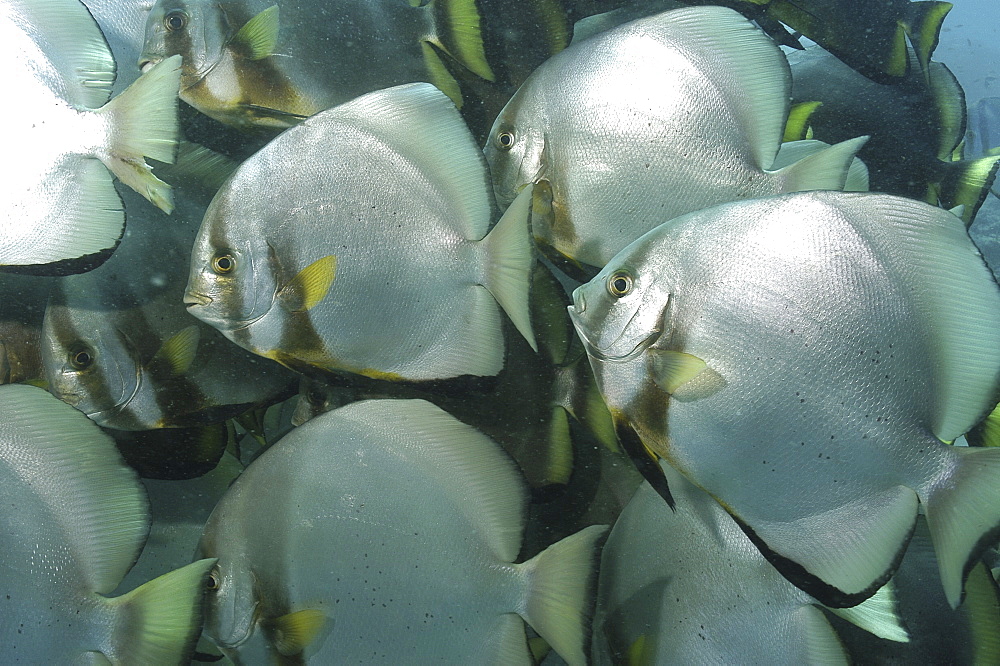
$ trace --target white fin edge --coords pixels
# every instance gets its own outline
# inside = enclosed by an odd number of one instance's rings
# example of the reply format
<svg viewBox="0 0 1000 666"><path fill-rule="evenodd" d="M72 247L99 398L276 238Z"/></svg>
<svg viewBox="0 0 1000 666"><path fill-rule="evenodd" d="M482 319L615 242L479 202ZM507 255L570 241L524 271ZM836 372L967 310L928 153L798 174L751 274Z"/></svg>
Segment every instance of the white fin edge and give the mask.
<svg viewBox="0 0 1000 666"><path fill-rule="evenodd" d="M897 642L909 642L910 636L901 619L893 582L891 581L880 588L873 596L856 606L845 608L827 608L832 612L859 627L881 638Z"/></svg>

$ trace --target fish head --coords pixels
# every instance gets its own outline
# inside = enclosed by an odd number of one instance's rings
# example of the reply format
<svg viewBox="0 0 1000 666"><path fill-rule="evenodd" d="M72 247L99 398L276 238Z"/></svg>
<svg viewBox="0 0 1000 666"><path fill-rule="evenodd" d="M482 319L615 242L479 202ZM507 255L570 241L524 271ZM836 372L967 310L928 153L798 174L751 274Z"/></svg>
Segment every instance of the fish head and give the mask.
<svg viewBox="0 0 1000 666"><path fill-rule="evenodd" d="M233 650L249 640L254 634L259 618L258 585L245 549L246 540L235 534L237 522L224 504L220 504L208 519L197 549L198 558L218 558L206 582L205 615L205 632L222 650Z"/></svg>
<svg viewBox="0 0 1000 666"><path fill-rule="evenodd" d="M607 363L626 362L636 358L657 341L667 326L666 320L670 294L653 262L649 262L645 247L634 243L614 258L589 282L578 287L573 293L573 304L567 307L571 320L592 359Z"/></svg>
<svg viewBox="0 0 1000 666"><path fill-rule="evenodd" d="M269 313L274 303L278 289L274 268L274 249L252 223L246 224L232 203L240 195L230 196L231 190L224 187L217 195L207 210L193 247L189 277L184 300L189 313L226 334L246 328Z"/></svg>
<svg viewBox="0 0 1000 666"><path fill-rule="evenodd" d="M492 126L484 151L490 169L496 200L502 209L507 208L526 185L533 184L546 177L546 136L539 121L542 110L534 106L528 107L515 95L505 107Z"/></svg>
<svg viewBox="0 0 1000 666"><path fill-rule="evenodd" d="M139 60L139 68L144 71L161 61L176 54L183 56L181 88L189 88L196 84L222 59L226 43L230 35L226 13L219 3L208 0L158 0L151 9L147 20L143 48Z"/></svg>
<svg viewBox="0 0 1000 666"><path fill-rule="evenodd" d="M99 312L94 316L81 316L67 305L51 303L46 310L43 325L41 350L43 367L50 391L62 400L75 407L100 425L120 427L118 420L137 396L142 385L142 372L134 347L128 339L127 335Z"/></svg>

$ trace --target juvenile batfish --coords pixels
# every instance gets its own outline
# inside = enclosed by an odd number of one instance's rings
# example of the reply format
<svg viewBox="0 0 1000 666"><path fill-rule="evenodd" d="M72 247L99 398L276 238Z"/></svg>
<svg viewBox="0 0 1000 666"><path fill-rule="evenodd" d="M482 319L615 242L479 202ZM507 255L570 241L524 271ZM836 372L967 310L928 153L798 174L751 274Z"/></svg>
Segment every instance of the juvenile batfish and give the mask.
<svg viewBox="0 0 1000 666"><path fill-rule="evenodd" d="M485 79L494 79L486 58L480 30L479 10L474 0L437 0L421 3L391 0L158 0L149 13L140 67L145 68L177 53L184 57L180 97L206 115L228 124L244 128L286 128L317 112L378 89L416 81L430 81L449 94L458 105L462 96L448 67L464 68Z"/></svg>
<svg viewBox="0 0 1000 666"><path fill-rule="evenodd" d="M661 457L721 502L778 570L827 606L849 606L868 597L891 576L902 556L921 506L926 515L946 596L953 607L959 603L963 576L1000 522L1000 450L947 446L981 419L995 405L1000 373L1000 290L957 216L915 200L868 193L812 192L732 203L674 219L643 236L620 253L589 283L577 289L569 312L588 350L600 388L635 459L648 462L642 447Z"/></svg>
<svg viewBox="0 0 1000 666"><path fill-rule="evenodd" d="M0 502L5 509L0 515L0 635L7 663L56 664L83 663L134 664L186 663L202 627L202 603L206 580L215 560L203 560L165 574L120 597L109 597L139 555L150 526L146 496L134 472L123 464L111 440L83 415L41 389L23 385L0 386Z"/></svg>
<svg viewBox="0 0 1000 666"><path fill-rule="evenodd" d="M787 581L764 558L730 516L713 499L664 463L664 471L678 504L673 512L648 483L642 484L619 517L603 549L594 631L595 663L604 664L848 663L843 647L816 600ZM858 607L835 610L857 625L891 641L907 641L907 631L901 626L891 584Z"/></svg>
<svg viewBox="0 0 1000 666"><path fill-rule="evenodd" d="M528 223L530 191L524 193L489 232L493 209L485 163L460 115L445 95L429 84L411 84L369 94L324 112L283 133L242 164L210 204L192 251L190 278L185 299L191 314L214 326L239 345L289 366L344 370L376 378L422 380L468 375L495 376L503 366L504 345L501 306L533 347L528 296L533 259Z"/></svg>
<svg viewBox="0 0 1000 666"><path fill-rule="evenodd" d="M94 19L78 0L3 0L0 4L0 59L8 64L5 91L10 101L0 113L5 132L6 152L14 158L0 185L0 204L6 219L0 234L0 267L27 266L40 273L68 273L92 268L109 255L123 233L124 214L109 171L166 212L172 208L169 186L153 175L143 156L166 162L173 162L177 130L176 103L180 74L180 58L166 60L110 102L109 98L116 71L113 57Z"/></svg>
<svg viewBox="0 0 1000 666"><path fill-rule="evenodd" d="M220 559L209 580L206 633L236 662L244 645L263 635L274 656L297 657L304 663L428 663L445 655L453 663L531 664L522 617L570 664L586 663L597 546L608 528L594 525L563 539L524 563L515 563L524 530L527 492L516 466L491 439L423 400L374 400L355 403L319 416L292 431L257 458L227 491L207 522L198 552Z"/></svg>
<svg viewBox="0 0 1000 666"><path fill-rule="evenodd" d="M252 408L273 403L292 391L294 374L234 345L214 328L189 316L182 301L186 282L187 259L205 207L182 188L187 197L179 200L173 219L158 211L140 209L137 195L124 193L130 215L129 230L113 256L97 270L62 278L52 292L42 327L41 354L49 389L102 426L122 430L191 427L219 423Z"/></svg>
<svg viewBox="0 0 1000 666"><path fill-rule="evenodd" d="M847 141L782 168L771 170L781 142L789 105L790 75L782 52L765 34L736 12L719 6L680 9L635 21L570 46L541 65L520 88L495 121L485 148L499 203L508 204L526 183L539 183L535 195L551 197L551 213L534 215L533 230L541 242L573 261L600 267L631 241L669 218L723 202L789 191L843 188L852 159L864 138Z"/></svg>

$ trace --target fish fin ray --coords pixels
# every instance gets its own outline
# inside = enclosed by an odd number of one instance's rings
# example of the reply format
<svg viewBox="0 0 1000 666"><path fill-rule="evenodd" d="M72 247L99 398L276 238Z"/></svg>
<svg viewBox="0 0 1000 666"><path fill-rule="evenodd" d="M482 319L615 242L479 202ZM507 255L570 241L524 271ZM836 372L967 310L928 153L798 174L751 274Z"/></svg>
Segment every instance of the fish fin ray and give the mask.
<svg viewBox="0 0 1000 666"><path fill-rule="evenodd" d="M432 83L449 97L456 107L461 109L463 105L463 99L460 85L445 65L437 48L431 43L423 41L421 45L425 66Z"/></svg>
<svg viewBox="0 0 1000 666"><path fill-rule="evenodd" d="M907 3L905 20L901 21L903 28L906 33L919 61L922 71L927 72L931 57L939 42L941 28L945 18L953 6L950 2L944 2L933 0L920 1Z"/></svg>
<svg viewBox="0 0 1000 666"><path fill-rule="evenodd" d="M844 608L829 608L831 612L878 637L897 642L909 642L910 636L900 616L899 606L895 591L894 582L891 580L884 585L872 596L856 606Z"/></svg>
<svg viewBox="0 0 1000 666"><path fill-rule="evenodd" d="M115 663L144 664L160 664L186 662L194 650L201 631L203 620L202 602L209 572L218 560L212 558L200 560L162 575L122 596L107 601L122 614L134 621L119 623L112 640L116 648Z"/></svg>
<svg viewBox="0 0 1000 666"><path fill-rule="evenodd" d="M274 53L278 39L280 24L279 5L272 5L259 13L246 22L234 36L232 42L246 49L247 57L251 60L259 60L269 57Z"/></svg>
<svg viewBox="0 0 1000 666"><path fill-rule="evenodd" d="M941 162L942 177L938 192L938 198L942 206L949 208L959 205L963 206L962 220L969 226L988 195L995 180L1000 162L1000 156L988 156L975 159L945 162Z"/></svg>
<svg viewBox="0 0 1000 666"><path fill-rule="evenodd" d="M755 163L763 169L769 169L784 131L785 121L789 107L789 92L791 88L791 73L786 59L778 46L756 26L734 10L722 7L699 6L674 10L660 15L659 23L669 31L666 36L671 39L676 30L682 34L685 45L702 53L741 83L744 94L738 111L739 123L748 141Z"/></svg>
<svg viewBox="0 0 1000 666"><path fill-rule="evenodd" d="M934 109L936 113L939 142L937 152L938 159L950 161L956 149L964 139L967 121L965 93L954 74L942 63L929 63L927 71L928 89L934 101Z"/></svg>
<svg viewBox="0 0 1000 666"><path fill-rule="evenodd" d="M791 520L771 521L757 518L753 524L727 507L734 519L769 562L798 587L829 607L842 607L855 605L870 597L889 580L901 561L915 524L918 508L918 498L913 490L903 485L859 496L854 500L831 509ZM836 533L838 540L805 538L809 535Z"/></svg>
<svg viewBox="0 0 1000 666"><path fill-rule="evenodd" d="M495 77L487 59L481 31L481 16L475 0L432 0L428 6L433 13L436 36L431 40L447 54L476 75L488 81L494 81Z"/></svg>
<svg viewBox="0 0 1000 666"><path fill-rule="evenodd" d="M705 361L693 355L684 352L658 349L650 349L648 355L651 375L655 383L668 394L672 394L682 386L696 377L708 367Z"/></svg>
<svg viewBox="0 0 1000 666"><path fill-rule="evenodd" d="M292 312L305 312L313 308L326 297L336 276L337 260L335 255L328 255L313 262L304 268L291 280L279 290L278 297L288 311Z"/></svg>
<svg viewBox="0 0 1000 666"><path fill-rule="evenodd" d="M533 267L535 262L533 242L530 231L531 184L522 190L494 228L483 240L488 256L485 286L500 305L534 351L538 352L538 346L533 333L529 301Z"/></svg>
<svg viewBox="0 0 1000 666"><path fill-rule="evenodd" d="M993 664L1000 663L1000 633L996 629L1000 624L1000 591L985 564L979 561L971 570L966 581L964 603L971 627L972 641L975 652L975 664Z"/></svg>
<svg viewBox="0 0 1000 666"><path fill-rule="evenodd" d="M609 528L604 525L592 525L553 544L530 560L517 566L528 573L530 581L524 614L525 619L552 647L564 659L571 665L589 663L591 628L590 620L593 614L596 595L596 575L602 545Z"/></svg>
<svg viewBox="0 0 1000 666"><path fill-rule="evenodd" d="M31 456L55 478L61 479L61 487L73 493L73 502L54 513L77 556L87 589L106 595L115 588L138 557L148 532L150 521L146 495L134 471L125 465L112 440L81 412L40 389L24 385L12 384L0 387L0 419L17 431L31 431Z"/></svg>
<svg viewBox="0 0 1000 666"><path fill-rule="evenodd" d="M868 140L869 136L863 136L838 143L813 153L796 162L771 172L779 179L781 193L815 190L843 190L850 174L851 167L856 158L856 154Z"/></svg>
<svg viewBox="0 0 1000 666"><path fill-rule="evenodd" d="M956 468L947 484L932 490L926 502L926 518L946 596L953 609L957 607L963 595L963 580L983 550L1000 535L1000 484L996 483L1000 475L1000 448L980 448L952 447L958 459Z"/></svg>
<svg viewBox="0 0 1000 666"><path fill-rule="evenodd" d="M177 96L179 88L181 56L176 55L162 61L140 77L128 88L97 111L106 115L110 123L118 129L110 149L111 157L105 164L123 182L165 212L170 213L173 208L170 186L155 176L143 156L165 163L174 163L178 135Z"/></svg>
<svg viewBox="0 0 1000 666"><path fill-rule="evenodd" d="M773 169L777 170L788 166L830 147L830 144L821 141L810 139L801 139L782 143L773 165ZM843 189L845 191L869 191L869 178L868 169L861 159L854 157L850 163Z"/></svg>
<svg viewBox="0 0 1000 666"><path fill-rule="evenodd" d="M515 613L505 613L499 616L498 623L490 634L489 641L496 646L495 658L488 663L505 664L531 664L535 663L529 650L523 619Z"/></svg>
<svg viewBox="0 0 1000 666"><path fill-rule="evenodd" d="M794 104L789 111L782 140L785 142L807 139L810 130L809 121L816 109L824 104L820 101L813 101ZM771 168L775 168L773 164Z"/></svg>
<svg viewBox="0 0 1000 666"><path fill-rule="evenodd" d="M284 656L291 656L299 654L316 639L326 622L326 616L322 611L315 609L303 609L269 620L268 623L272 642L279 653Z"/></svg>
<svg viewBox="0 0 1000 666"><path fill-rule="evenodd" d="M843 646L835 631L829 621L817 607L808 605L795 610L794 614L799 621L800 627L803 637L804 648L807 655L806 663L813 665L846 666L849 662Z"/></svg>
<svg viewBox="0 0 1000 666"><path fill-rule="evenodd" d="M151 363L164 363L173 374L180 375L186 373L195 359L200 339L200 331L198 325L192 325L183 329L164 342L151 359Z"/></svg>

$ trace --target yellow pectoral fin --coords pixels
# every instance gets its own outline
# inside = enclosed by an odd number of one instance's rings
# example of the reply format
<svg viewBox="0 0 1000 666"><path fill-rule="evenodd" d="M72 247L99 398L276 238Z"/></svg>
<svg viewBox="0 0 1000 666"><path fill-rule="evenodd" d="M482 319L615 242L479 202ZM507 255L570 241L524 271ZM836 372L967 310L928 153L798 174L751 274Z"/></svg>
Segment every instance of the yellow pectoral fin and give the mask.
<svg viewBox="0 0 1000 666"><path fill-rule="evenodd" d="M337 260L335 255L329 255L315 261L301 271L279 291L278 296L290 312L307 312L325 298L335 278L336 272Z"/></svg>
<svg viewBox="0 0 1000 666"><path fill-rule="evenodd" d="M672 394L679 388L696 377L707 368L707 364L700 358L683 352L675 351L649 349L650 367L653 380L658 386L668 394Z"/></svg>
<svg viewBox="0 0 1000 666"><path fill-rule="evenodd" d="M258 60L268 57L273 54L277 44L279 29L279 5L272 5L249 20L234 36L232 43L239 46L250 60Z"/></svg>
<svg viewBox="0 0 1000 666"><path fill-rule="evenodd" d="M192 325L183 329L164 342L151 359L151 365L155 363L164 363L173 374L179 375L187 372L194 360L200 339L200 332L197 325Z"/></svg>
<svg viewBox="0 0 1000 666"><path fill-rule="evenodd" d="M279 653L285 656L290 656L298 654L316 638L325 623L326 617L321 611L313 609L304 609L275 618L270 621L272 638L272 642Z"/></svg>

